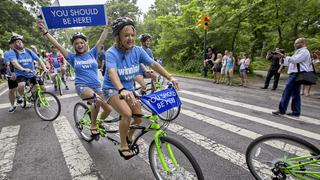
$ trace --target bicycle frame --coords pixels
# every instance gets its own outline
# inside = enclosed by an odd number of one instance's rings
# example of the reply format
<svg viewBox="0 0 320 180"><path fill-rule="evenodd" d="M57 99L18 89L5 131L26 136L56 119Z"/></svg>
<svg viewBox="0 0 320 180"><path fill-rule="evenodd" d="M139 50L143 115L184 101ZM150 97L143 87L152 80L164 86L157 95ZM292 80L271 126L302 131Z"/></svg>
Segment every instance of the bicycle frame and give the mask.
<svg viewBox="0 0 320 180"><path fill-rule="evenodd" d="M153 114L154 115L146 116L141 117L146 120L148 120L152 122L149 126L146 127L142 126L130 126L130 129L140 129L141 131L139 135L135 138L129 148L135 146L139 138L143 136L145 134L151 131L156 131L153 137L154 137L157 153L159 157L161 163L165 171L169 174L171 173L169 168L164 159L163 152L162 154L161 148L160 137L168 137L167 133L162 130L161 126L158 122L159 117L158 116ZM80 124L85 128L86 128L90 129L90 125L91 121L90 114L91 110L89 109L85 111L85 113L81 116L80 120L81 118ZM108 133L116 133L119 131L117 130L111 131L107 131L103 125L102 124L102 120L97 118L97 126L99 134L99 136L104 137ZM170 158L176 167L178 167L178 164L170 145L168 143L167 145L168 153L170 157ZM119 144L119 142L111 137L107 136L107 138L116 144ZM84 118L88 115L89 118L86 119Z"/></svg>
<svg viewBox="0 0 320 180"><path fill-rule="evenodd" d="M24 92L24 96L28 98L27 99L29 102L32 95L33 96L35 100L35 97L38 97L41 103L44 107L47 107L49 104L47 99L45 98L43 98L42 93L41 87L40 86L38 82L37 81L35 85L31 85L29 90L26 92ZM27 94L31 92L34 87L35 87L35 92L31 93L31 96L27 96Z"/></svg>
<svg viewBox="0 0 320 180"><path fill-rule="evenodd" d="M304 169L305 166L308 165L312 167L320 168L320 155L316 156L300 156L292 158L287 159L285 162L287 166L287 167L284 168L284 172L287 174L292 174L293 176L302 180L309 180L309 178L306 178L302 176L304 175L308 175L313 178L320 179L320 172L313 171L307 170ZM312 160L301 162L301 160L308 159L310 159L311 158Z"/></svg>

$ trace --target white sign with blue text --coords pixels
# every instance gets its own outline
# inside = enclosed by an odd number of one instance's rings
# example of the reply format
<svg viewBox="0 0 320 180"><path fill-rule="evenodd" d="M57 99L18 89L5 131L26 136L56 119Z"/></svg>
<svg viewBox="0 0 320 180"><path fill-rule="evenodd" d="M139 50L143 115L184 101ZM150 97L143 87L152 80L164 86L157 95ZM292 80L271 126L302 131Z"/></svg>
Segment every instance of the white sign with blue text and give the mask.
<svg viewBox="0 0 320 180"><path fill-rule="evenodd" d="M181 106L181 102L175 88L169 88L164 90L163 90L147 95L140 97L140 100L151 110L155 113L157 114L161 114L163 112L167 111L172 108Z"/></svg>
<svg viewBox="0 0 320 180"><path fill-rule="evenodd" d="M82 6L64 6L42 7L41 9L42 15L44 18L45 23L48 28L49 29L53 29L73 27L92 26L103 26L107 25L108 22L106 13L107 13L105 5L86 5Z"/></svg>

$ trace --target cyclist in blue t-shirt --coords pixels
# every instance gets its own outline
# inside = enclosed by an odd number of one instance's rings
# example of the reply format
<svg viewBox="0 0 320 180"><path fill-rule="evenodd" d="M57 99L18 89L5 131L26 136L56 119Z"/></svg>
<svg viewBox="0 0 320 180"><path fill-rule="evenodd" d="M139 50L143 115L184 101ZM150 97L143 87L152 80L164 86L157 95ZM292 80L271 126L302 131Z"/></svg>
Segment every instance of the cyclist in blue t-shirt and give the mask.
<svg viewBox="0 0 320 180"><path fill-rule="evenodd" d="M98 130L96 126L96 119L101 105L104 110L103 114L100 117L104 119L110 114L111 108L108 104L104 102L100 83L98 77L98 51L107 37L108 31L108 27L106 26L103 31L99 39L96 44L91 50L89 49L87 37L83 34L79 32L74 34L71 39L71 43L73 46L75 53L68 51L56 41L53 36L49 34L47 30L42 21L38 21L38 27L43 34L54 46L58 48L69 64L74 68L75 78L75 84L77 93L83 100L87 100L92 103L92 109L91 117L92 121L90 130L91 130L92 135L97 135L99 134ZM109 19L109 25L111 20Z"/></svg>
<svg viewBox="0 0 320 180"><path fill-rule="evenodd" d="M132 141L132 136L135 130L129 130L130 124L140 124L142 120L139 118L134 118L134 121L131 123L132 114L141 114L141 106L137 101L133 93L134 88L133 83L135 78L139 72L140 62L150 67L173 83L175 87L178 87L178 83L172 77L161 65L156 62L140 47L135 46L135 40L136 32L134 24L131 18L123 17L115 20L112 25L113 34L115 42L113 46L106 51L106 73L104 77L103 91L106 101L121 115L121 120L119 124L120 138L120 144L119 151L120 155L126 159L127 159L135 155L128 147L128 142ZM124 100L120 99L122 96Z"/></svg>
<svg viewBox="0 0 320 180"><path fill-rule="evenodd" d="M12 64L11 63L10 57L15 56L15 52L13 51L14 45L13 41L10 40L9 43L9 47L10 49L4 52L4 59L6 63L6 75L8 82L9 93L8 95L11 106L8 111L10 113L14 113L16 109L15 103L16 95L16 90L18 86L18 84L16 80L16 76L14 72L14 68Z"/></svg>
<svg viewBox="0 0 320 180"><path fill-rule="evenodd" d="M141 89L142 91L146 89L147 88L146 84L144 80L144 78L151 78L152 81L155 82L157 78L157 76L153 71L148 69L143 63L141 63L139 73L135 79L136 83L137 81L141 87ZM151 41L151 37L150 35L145 33L145 34L140 35L139 38L141 42L142 47L150 57L154 60L153 54L151 49L150 48Z"/></svg>
<svg viewBox="0 0 320 180"><path fill-rule="evenodd" d="M11 61L15 68L16 80L18 84L17 90L19 94L18 98L17 103L20 104L24 101L22 96L24 92L25 85L28 80L33 84L37 83L36 82L35 69L34 61L38 61L40 65L44 71L48 71L45 65L41 60L39 62L39 57L31 50L24 47L23 41L23 37L21 36L13 36L12 35L11 40L13 43L14 51L9 58L10 62ZM38 81L42 89L45 90L45 89L44 85L42 81Z"/></svg>

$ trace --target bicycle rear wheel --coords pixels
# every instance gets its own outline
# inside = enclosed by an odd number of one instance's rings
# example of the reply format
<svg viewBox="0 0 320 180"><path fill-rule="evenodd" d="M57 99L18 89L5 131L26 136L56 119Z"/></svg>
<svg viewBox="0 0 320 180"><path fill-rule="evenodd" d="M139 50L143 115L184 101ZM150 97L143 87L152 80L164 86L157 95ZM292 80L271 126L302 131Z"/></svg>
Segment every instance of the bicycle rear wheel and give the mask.
<svg viewBox="0 0 320 180"><path fill-rule="evenodd" d="M91 120L90 113L89 109L87 105L81 102L78 102L74 107L74 119L77 130L78 128L79 133L84 140L88 142L90 142L94 139L93 138L91 135L90 127L91 125Z"/></svg>
<svg viewBox="0 0 320 180"><path fill-rule="evenodd" d="M318 164L318 168L308 165L295 167L295 169L288 166L293 165L298 165L301 163L309 161L312 159L312 156L319 155L320 151L315 146L308 142L304 140L294 136L282 134L271 134L262 136L254 140L248 147L246 153L246 159L247 165L252 175L258 180L271 180L273 179L278 180L287 179L289 180L296 179L294 170L301 171L313 171L320 172L320 164ZM302 173L295 173L301 176L308 179L308 178L312 179L309 175ZM305 157L298 159L291 159L296 157Z"/></svg>
<svg viewBox="0 0 320 180"><path fill-rule="evenodd" d="M179 180L177 179L186 180L198 179L200 180L204 179L201 169L197 162L191 153L180 143L174 139L167 137L160 137L160 147L163 154L164 160L168 167L171 173L166 172L160 160L159 156L157 152L155 141L153 140L149 148L149 160L152 171L158 180L166 179Z"/></svg>
<svg viewBox="0 0 320 180"><path fill-rule="evenodd" d="M56 119L60 114L61 110L61 105L59 100L53 93L49 92L41 92L41 94L40 96L36 96L36 98L34 102L34 107L37 115L43 120L48 121L52 121Z"/></svg>

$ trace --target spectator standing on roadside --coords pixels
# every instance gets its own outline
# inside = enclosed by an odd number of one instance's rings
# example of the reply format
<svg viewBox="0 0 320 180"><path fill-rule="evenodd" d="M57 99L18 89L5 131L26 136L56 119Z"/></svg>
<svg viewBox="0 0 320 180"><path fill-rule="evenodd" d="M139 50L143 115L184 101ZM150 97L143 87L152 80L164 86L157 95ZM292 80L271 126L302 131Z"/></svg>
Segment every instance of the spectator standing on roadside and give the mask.
<svg viewBox="0 0 320 180"><path fill-rule="evenodd" d="M215 57L215 53L214 55L212 47L208 47L206 50L206 56L204 61L203 62L202 75L203 77L207 77L208 71L209 70L211 69L213 65L212 61L213 61Z"/></svg>
<svg viewBox="0 0 320 180"><path fill-rule="evenodd" d="M213 71L213 83L215 83L219 84L221 74L222 60L222 54L220 53L217 54L217 58L214 62L213 60L213 64L214 64L212 69Z"/></svg>
<svg viewBox="0 0 320 180"><path fill-rule="evenodd" d="M238 64L240 65L239 70L241 79L241 83L240 86L242 86L246 88L247 86L248 81L247 78L247 74L249 70L250 60L247 54L244 54L242 59L240 60Z"/></svg>
<svg viewBox="0 0 320 180"><path fill-rule="evenodd" d="M233 55L232 57L232 53L231 51L227 53L226 64L225 68L225 72L227 77L227 85L232 85L233 72L235 64L235 61Z"/></svg>
<svg viewBox="0 0 320 180"><path fill-rule="evenodd" d="M228 50L225 50L224 57L223 55L222 60L221 64L222 62L221 73L220 81L218 82L223 83L225 82L225 76L226 72L225 74L226 61L228 52Z"/></svg>
<svg viewBox="0 0 320 180"><path fill-rule="evenodd" d="M305 38L299 38L295 41L294 46L296 50L293 56L284 58L284 62L283 64L288 67L288 72L289 76L286 82L286 85L282 95L280 103L277 111L272 112L272 114L277 115L283 115L286 113L289 102L292 97L291 104L291 106L292 112L287 114L287 115L297 117L299 117L301 113L301 97L300 92L301 88L301 84L296 82L296 79L299 71L298 68L298 63L300 67L300 72L303 71L307 72L312 71L312 68L310 59L310 54L306 46L306 42ZM283 53L281 56L284 57Z"/></svg>
<svg viewBox="0 0 320 180"><path fill-rule="evenodd" d="M280 74L278 71L280 67L280 62L282 58L280 54L284 54L284 50L279 48L276 48L275 51L271 52L268 52L266 59L269 60L271 60L271 64L267 74L264 87L261 87L261 89L267 89L269 85L271 78L274 77L273 88L270 90L275 90L277 89L280 76Z"/></svg>
<svg viewBox="0 0 320 180"><path fill-rule="evenodd" d="M312 85L302 85L301 95L310 96L311 86ZM311 58L312 68L315 68L315 65L316 63L319 59L318 55L316 53L312 53Z"/></svg>

